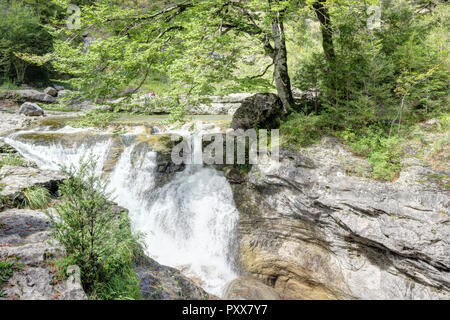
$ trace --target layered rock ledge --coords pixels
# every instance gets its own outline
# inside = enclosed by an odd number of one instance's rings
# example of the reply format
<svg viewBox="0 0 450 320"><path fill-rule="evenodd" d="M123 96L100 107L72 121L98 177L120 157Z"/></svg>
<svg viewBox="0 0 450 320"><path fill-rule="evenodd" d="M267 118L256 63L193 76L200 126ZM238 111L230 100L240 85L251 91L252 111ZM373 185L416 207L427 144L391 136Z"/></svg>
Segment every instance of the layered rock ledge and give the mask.
<svg viewBox="0 0 450 320"><path fill-rule="evenodd" d="M243 184L232 184L236 203L240 212L240 261L243 269L272 286L284 295L299 299L450 299L450 194L441 186L432 182L424 182L424 176L433 172L430 168L419 162L409 161L398 180L393 182L379 182L364 177L368 167L367 162L352 155L343 145L332 139L324 139L322 143L300 152L281 151L280 163L270 162L254 166Z"/></svg>

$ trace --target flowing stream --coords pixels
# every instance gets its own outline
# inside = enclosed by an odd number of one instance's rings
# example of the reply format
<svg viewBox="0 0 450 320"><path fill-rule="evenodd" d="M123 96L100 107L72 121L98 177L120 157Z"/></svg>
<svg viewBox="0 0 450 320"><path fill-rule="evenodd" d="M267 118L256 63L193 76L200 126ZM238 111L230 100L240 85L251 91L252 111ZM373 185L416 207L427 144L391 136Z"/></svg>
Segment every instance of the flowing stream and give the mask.
<svg viewBox="0 0 450 320"><path fill-rule="evenodd" d="M233 268L233 255L238 214L233 198L231 188L223 174L214 169L195 164L187 165L184 171L176 173L170 181L157 188L155 181L157 162L157 153L148 149L138 148L135 137L131 134L121 137L126 142L123 148L118 149L120 153L109 173L108 189L114 196L114 201L129 210L134 230L143 233L147 254L162 264L178 268L187 276L195 280L207 291L218 296L222 296L222 291L226 283L238 277ZM7 143L13 146L25 157L35 161L41 169L58 169L62 166L77 166L84 155L91 154L97 158L97 174L102 175L107 161L107 156L113 147L113 139L109 134L99 135L97 139L78 139L72 143L63 143L52 140L47 143L36 143L20 137L25 133L43 134L43 132L18 132L5 139ZM81 130L69 128L45 133L71 136L79 134ZM198 151L193 151L193 157L198 157Z"/></svg>

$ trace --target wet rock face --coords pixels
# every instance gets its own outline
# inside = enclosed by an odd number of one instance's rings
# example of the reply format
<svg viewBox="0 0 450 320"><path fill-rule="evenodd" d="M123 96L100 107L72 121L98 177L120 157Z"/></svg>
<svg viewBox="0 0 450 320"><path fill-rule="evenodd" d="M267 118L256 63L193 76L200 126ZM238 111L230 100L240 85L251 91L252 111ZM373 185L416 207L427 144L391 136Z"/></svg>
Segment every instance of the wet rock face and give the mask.
<svg viewBox="0 0 450 320"><path fill-rule="evenodd" d="M245 184L233 185L235 201L241 214L240 227L240 258L243 268L284 294L293 298L306 299L450 299L450 220L449 211L450 197L447 190L434 183L423 184L423 175L429 173L429 169L418 163L406 167L396 182L379 182L348 173L363 172L367 165L364 160L354 157L337 141L325 140L322 144L298 153L282 151L280 162L254 165Z"/></svg>
<svg viewBox="0 0 450 320"><path fill-rule="evenodd" d="M138 260L135 270L137 274L140 284L141 292L144 299L151 300L203 300L213 298L206 292L192 281L185 277L177 270L173 268L161 265L154 260L145 256L141 256Z"/></svg>
<svg viewBox="0 0 450 320"><path fill-rule="evenodd" d="M241 129L247 130L257 127L263 129L272 129L279 128L280 124L280 120L282 113L282 102L276 94L268 93L258 93L244 100L241 105L236 111L233 116L232 127L234 130Z"/></svg>

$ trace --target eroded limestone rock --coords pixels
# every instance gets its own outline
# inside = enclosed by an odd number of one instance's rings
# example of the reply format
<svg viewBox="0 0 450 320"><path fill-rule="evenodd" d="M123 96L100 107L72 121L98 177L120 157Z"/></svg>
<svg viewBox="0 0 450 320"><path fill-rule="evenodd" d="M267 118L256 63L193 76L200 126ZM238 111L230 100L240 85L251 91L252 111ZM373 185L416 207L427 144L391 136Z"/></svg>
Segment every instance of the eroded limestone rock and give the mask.
<svg viewBox="0 0 450 320"><path fill-rule="evenodd" d="M43 212L23 209L11 209L0 213L0 261L10 260L16 261L19 266L5 285L1 288L6 299L35 300L82 300L87 298L79 282L73 279L58 282L49 262L64 255L64 249L54 240L50 236L50 220Z"/></svg>
<svg viewBox="0 0 450 320"><path fill-rule="evenodd" d="M240 228L241 238L241 263L245 269L285 295L300 299L450 299L450 220L449 211L450 197L447 191L437 184L423 183L423 176L431 170L417 163L406 166L398 180L394 182L379 182L364 177L366 162L354 156L335 140L325 139L322 144L297 152L281 151L280 163L271 162L253 166L246 183L233 185L235 200L241 214ZM353 170L347 170L351 164Z"/></svg>

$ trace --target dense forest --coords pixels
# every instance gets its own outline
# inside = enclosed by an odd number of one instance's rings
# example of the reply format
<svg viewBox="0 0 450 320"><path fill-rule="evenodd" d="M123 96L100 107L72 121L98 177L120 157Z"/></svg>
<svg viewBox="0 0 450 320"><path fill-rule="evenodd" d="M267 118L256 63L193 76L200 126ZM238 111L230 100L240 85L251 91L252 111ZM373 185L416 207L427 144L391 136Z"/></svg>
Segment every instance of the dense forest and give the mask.
<svg viewBox="0 0 450 320"><path fill-rule="evenodd" d="M153 91L171 98L173 120L182 119L184 104L198 96L239 92L276 91L282 100L285 119L282 129L286 145L293 147L308 145L325 134L339 136L351 145L356 153L369 157L375 166L375 177L392 180L398 171L399 141L408 136L411 125L429 118L442 117L448 122L449 66L448 26L449 4L445 1L430 0L404 1L358 1L346 0L324 1L94 1L26 1L2 0L0 52L2 88L10 88L25 83L43 84L55 80L99 101L113 97L128 87L131 94L139 90ZM295 104L293 90L309 93L313 97L306 103ZM189 97L180 102L180 95Z"/></svg>
<svg viewBox="0 0 450 320"><path fill-rule="evenodd" d="M391 180L399 170L398 160L400 151L396 146L410 134L410 128L416 123L431 118L443 118L443 124L448 123L449 67L448 25L450 9L447 1L429 0L402 1L398 0L371 1L341 0L276 1L268 0L236 1L30 1L1 0L1 17L0 62L2 87L8 89L24 83L44 84L53 81L58 81L88 97L99 101L119 95L125 89L129 93L152 91L171 99L172 119L179 120L184 116L184 105L199 96L240 92L277 92L282 101L285 118L281 127L285 145L295 148L311 144L324 135L338 136L347 142L357 154L367 156L374 165L374 177ZM309 93L310 99L299 103L294 102L293 90Z"/></svg>

